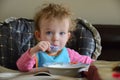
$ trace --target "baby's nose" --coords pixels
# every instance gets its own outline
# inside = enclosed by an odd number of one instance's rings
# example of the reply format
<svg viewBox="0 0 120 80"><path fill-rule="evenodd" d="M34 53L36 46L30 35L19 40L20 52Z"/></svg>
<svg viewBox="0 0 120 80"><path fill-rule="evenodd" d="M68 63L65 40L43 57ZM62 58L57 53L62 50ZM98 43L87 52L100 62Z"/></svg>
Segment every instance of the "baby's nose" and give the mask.
<svg viewBox="0 0 120 80"><path fill-rule="evenodd" d="M54 34L52 40L53 38L53 41L59 40L59 35L58 34Z"/></svg>

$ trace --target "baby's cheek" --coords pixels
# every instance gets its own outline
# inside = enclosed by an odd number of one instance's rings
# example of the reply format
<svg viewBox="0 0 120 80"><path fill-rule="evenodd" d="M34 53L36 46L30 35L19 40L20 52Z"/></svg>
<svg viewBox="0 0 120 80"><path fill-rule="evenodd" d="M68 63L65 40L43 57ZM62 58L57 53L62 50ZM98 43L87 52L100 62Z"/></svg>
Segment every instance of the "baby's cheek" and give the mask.
<svg viewBox="0 0 120 80"><path fill-rule="evenodd" d="M62 47L66 45L67 41L63 40L65 41L61 41L61 45Z"/></svg>

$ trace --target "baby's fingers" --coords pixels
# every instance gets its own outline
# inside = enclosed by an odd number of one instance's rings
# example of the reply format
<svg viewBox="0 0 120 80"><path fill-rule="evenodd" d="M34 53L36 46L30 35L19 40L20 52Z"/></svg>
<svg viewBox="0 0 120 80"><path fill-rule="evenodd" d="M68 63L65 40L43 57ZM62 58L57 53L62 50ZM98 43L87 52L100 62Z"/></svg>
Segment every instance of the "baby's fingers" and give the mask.
<svg viewBox="0 0 120 80"><path fill-rule="evenodd" d="M45 51L48 50L48 49L50 45L51 44L47 41L42 41L39 43L39 47L41 51Z"/></svg>

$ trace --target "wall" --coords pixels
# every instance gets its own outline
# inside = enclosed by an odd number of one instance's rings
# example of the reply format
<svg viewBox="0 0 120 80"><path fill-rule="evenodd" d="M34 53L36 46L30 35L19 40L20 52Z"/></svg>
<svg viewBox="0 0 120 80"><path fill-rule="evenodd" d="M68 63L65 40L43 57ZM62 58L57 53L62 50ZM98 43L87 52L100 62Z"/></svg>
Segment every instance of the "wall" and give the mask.
<svg viewBox="0 0 120 80"><path fill-rule="evenodd" d="M33 16L37 10L40 5L41 7L41 4L48 2L63 3L67 4L71 9L74 13L74 17L76 18L80 17L87 20L92 23L95 24L116 24L116 25L120 24L120 0L0 0L0 21L7 19L5 18L14 17L18 17L33 18Z"/></svg>

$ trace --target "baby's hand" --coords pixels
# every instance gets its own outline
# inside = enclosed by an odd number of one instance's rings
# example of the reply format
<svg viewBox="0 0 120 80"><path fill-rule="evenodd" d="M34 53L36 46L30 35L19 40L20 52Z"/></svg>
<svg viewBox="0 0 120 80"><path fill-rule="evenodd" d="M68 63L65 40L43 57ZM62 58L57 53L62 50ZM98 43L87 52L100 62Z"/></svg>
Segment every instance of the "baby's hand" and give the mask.
<svg viewBox="0 0 120 80"><path fill-rule="evenodd" d="M36 47L38 50L39 51L45 51L50 50L50 43L47 41L40 41L36 46Z"/></svg>
<svg viewBox="0 0 120 80"><path fill-rule="evenodd" d="M47 41L40 41L36 46L32 47L30 51L31 55L32 55L38 52L39 51L47 51L48 50L49 52L50 48L50 43Z"/></svg>

